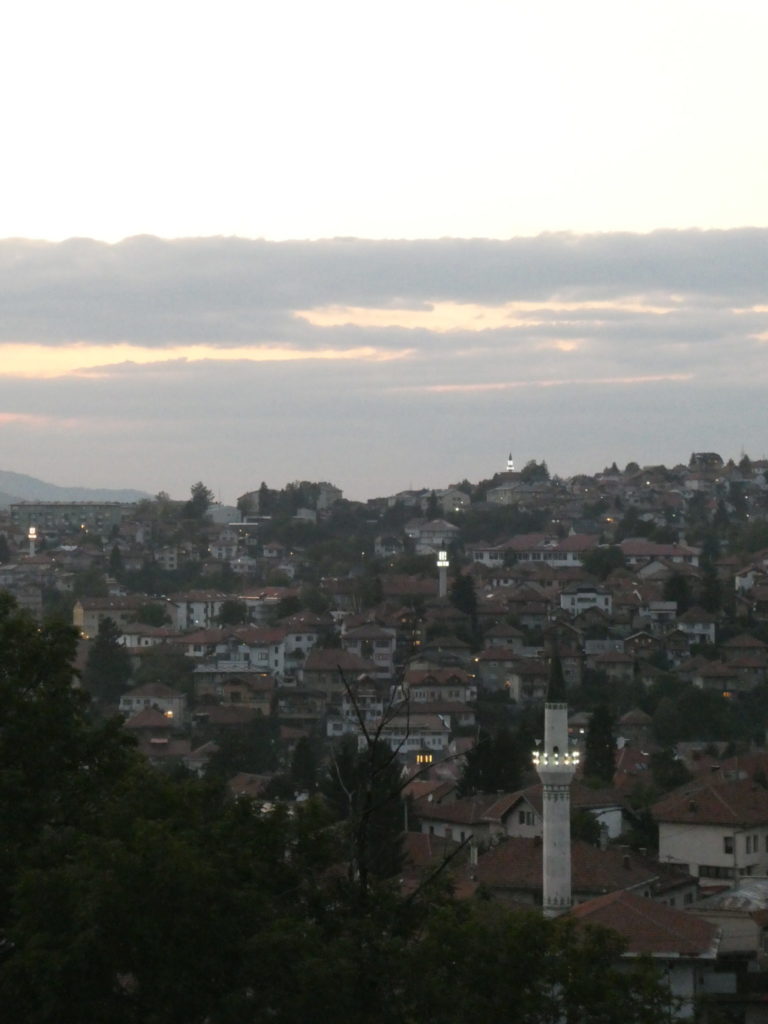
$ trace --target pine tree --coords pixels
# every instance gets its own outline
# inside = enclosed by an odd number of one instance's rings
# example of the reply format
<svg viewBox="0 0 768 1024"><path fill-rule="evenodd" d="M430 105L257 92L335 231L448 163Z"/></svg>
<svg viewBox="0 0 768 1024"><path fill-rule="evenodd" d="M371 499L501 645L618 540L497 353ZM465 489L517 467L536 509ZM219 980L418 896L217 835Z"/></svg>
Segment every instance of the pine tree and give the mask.
<svg viewBox="0 0 768 1024"><path fill-rule="evenodd" d="M100 621L98 634L90 651L82 679L83 685L89 692L93 698L103 704L116 703L126 688L131 675L130 659L126 648L119 643L120 632L114 621L109 616Z"/></svg>
<svg viewBox="0 0 768 1024"><path fill-rule="evenodd" d="M615 741L613 733L613 720L607 704L600 704L595 709L588 728L585 744L585 754L584 773L585 777L607 784L611 783L615 769Z"/></svg>

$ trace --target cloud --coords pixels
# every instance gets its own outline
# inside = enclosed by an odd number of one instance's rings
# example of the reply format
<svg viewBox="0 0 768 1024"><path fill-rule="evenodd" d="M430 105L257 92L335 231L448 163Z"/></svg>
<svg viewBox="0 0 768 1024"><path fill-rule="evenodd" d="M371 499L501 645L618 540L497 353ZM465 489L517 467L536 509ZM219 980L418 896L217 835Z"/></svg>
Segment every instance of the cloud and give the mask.
<svg viewBox="0 0 768 1024"><path fill-rule="evenodd" d="M56 244L13 239L0 242L0 341L57 345L79 341L164 347L192 344L225 346L289 343L310 347L318 343L318 330L297 313L334 307L428 311L436 302L494 307L517 301L529 303L658 302L665 308L732 310L764 301L768 240L766 228L725 231L658 231L647 235L619 234L585 235L553 234L505 241L449 239L416 241L382 241L340 239L312 242L272 242L231 238L165 240L143 235L112 245L82 238ZM622 307L602 309L602 318L643 317L643 312ZM570 311L571 319L591 316L589 309ZM543 309L540 315L565 317L565 311Z"/></svg>
<svg viewBox="0 0 768 1024"><path fill-rule="evenodd" d="M764 292L768 230L665 231L644 235L551 235L505 241L486 240L270 242L225 238L171 240L139 236L114 245L80 239L58 244L20 240L0 241L0 442L7 467L61 481L183 492L192 480L203 478L232 497L264 479L275 485L297 477L333 479L356 497L492 474L511 445L518 459L545 457L560 473L587 471L614 461L678 461L696 448L762 454L768 323Z"/></svg>

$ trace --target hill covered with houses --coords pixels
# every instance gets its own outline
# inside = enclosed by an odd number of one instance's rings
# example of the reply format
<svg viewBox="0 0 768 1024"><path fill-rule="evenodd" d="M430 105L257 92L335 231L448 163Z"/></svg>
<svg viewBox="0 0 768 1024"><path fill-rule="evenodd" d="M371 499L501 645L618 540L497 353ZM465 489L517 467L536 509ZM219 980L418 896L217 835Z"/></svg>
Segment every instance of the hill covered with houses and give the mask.
<svg viewBox="0 0 768 1024"><path fill-rule="evenodd" d="M243 494L234 509L218 507L201 481L181 503L163 494L136 502L16 501L0 527L0 586L37 620L72 622L80 637L75 685L89 691L94 717L108 721L116 713L147 762L165 770L218 779L243 800L300 802L320 791L330 807L341 807L354 786L334 792L333 779L353 778L359 752L383 751L394 769L393 816L382 823L381 851L398 848L382 870L408 892L438 864L462 898L534 907L541 903L542 791L531 763L546 700L568 702L571 745L584 764L572 788L573 898L582 919L623 926L629 951L658 953L666 941L687 965L678 978L689 1009L696 995L728 992L742 1010L752 1003L768 917L768 463L696 452L678 467L610 466L597 475L552 479L543 461L504 470L492 479L350 503L332 483L297 482L277 491L264 484Z"/></svg>

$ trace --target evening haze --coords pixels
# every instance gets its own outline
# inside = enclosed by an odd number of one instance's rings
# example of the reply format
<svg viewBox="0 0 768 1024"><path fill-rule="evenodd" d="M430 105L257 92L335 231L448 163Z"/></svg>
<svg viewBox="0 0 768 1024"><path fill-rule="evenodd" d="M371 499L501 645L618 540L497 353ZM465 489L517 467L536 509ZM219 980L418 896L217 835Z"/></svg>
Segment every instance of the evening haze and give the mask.
<svg viewBox="0 0 768 1024"><path fill-rule="evenodd" d="M491 475L504 467L510 447L518 462L544 458L555 473L595 472L610 460L677 463L697 449L765 456L768 314L768 141L762 129L768 6L755 2L566 2L254 3L87 3L16 5L4 19L2 75L5 197L0 233L0 466L63 484L164 489L180 497L200 478L226 501L264 481L277 487L292 479L330 480L355 498Z"/></svg>

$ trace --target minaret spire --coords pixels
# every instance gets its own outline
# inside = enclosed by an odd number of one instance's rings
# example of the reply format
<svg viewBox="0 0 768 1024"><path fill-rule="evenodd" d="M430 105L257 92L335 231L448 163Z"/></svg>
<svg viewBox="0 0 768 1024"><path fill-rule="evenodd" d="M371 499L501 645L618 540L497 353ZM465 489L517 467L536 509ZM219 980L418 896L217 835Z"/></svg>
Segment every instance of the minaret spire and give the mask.
<svg viewBox="0 0 768 1024"><path fill-rule="evenodd" d="M570 787L579 759L578 751L570 752L568 745L568 704L548 701L545 705L545 734L543 748L534 752L533 761L543 785L543 908L545 916L554 917L567 911L571 905L570 793Z"/></svg>

